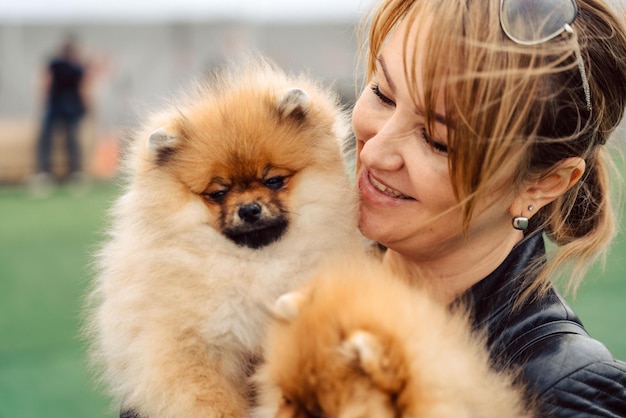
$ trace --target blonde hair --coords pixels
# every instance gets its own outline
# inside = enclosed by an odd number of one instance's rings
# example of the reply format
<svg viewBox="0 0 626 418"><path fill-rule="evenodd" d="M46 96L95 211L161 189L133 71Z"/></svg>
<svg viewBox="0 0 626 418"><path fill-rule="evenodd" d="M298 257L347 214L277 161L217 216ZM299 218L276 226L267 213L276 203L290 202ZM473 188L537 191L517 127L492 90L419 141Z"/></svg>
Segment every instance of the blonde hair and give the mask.
<svg viewBox="0 0 626 418"><path fill-rule="evenodd" d="M626 106L626 30L623 22L600 0L579 0L579 14L572 24L574 36L561 36L535 46L518 45L506 37L500 26L498 0L451 0L434 2L429 0L385 0L366 22L369 42L366 54L368 79L375 73L376 60L386 40L401 21L407 21L413 27L428 27L427 32L406 30L404 71L415 102L424 110L427 129L433 129L435 102L443 98L448 126L449 170L452 186L463 213L463 227L466 234L474 211L495 190L520 190L525 182L548 175L559 162L569 157L583 157L587 168L582 179L560 198L540 210L531 220L531 231L543 231L558 247L546 266L536 263L537 273L530 275L534 281L520 299L547 288L558 267L572 263L572 274L567 281L567 288L574 292L590 262L600 256L615 234L614 217L609 196L608 155L604 145L621 120ZM587 111L585 94L575 52L579 49L590 85L592 111ZM408 36L424 36L419 42L407 43ZM416 69L418 53L421 59L421 69ZM411 44L420 47L409 50Z"/></svg>

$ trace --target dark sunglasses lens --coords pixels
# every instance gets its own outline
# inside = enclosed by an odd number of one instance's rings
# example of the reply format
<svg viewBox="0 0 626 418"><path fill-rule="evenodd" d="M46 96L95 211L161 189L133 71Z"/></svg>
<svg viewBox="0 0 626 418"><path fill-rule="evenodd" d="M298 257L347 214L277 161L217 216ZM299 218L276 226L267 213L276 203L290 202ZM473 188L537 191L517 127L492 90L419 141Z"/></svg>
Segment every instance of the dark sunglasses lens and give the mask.
<svg viewBox="0 0 626 418"><path fill-rule="evenodd" d="M565 25L573 22L577 14L577 8L573 0L501 0L501 25L506 34L513 40L519 43L531 44L544 42L554 37L562 32Z"/></svg>

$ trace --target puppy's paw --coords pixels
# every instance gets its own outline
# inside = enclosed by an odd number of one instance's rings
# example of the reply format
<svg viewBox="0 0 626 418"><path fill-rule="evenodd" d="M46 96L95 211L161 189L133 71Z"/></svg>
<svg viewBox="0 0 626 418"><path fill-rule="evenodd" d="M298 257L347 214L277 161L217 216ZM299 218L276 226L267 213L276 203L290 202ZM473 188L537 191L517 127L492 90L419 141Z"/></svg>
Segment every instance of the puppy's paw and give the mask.
<svg viewBox="0 0 626 418"><path fill-rule="evenodd" d="M304 295L298 291L294 291L280 296L275 303L272 309L272 313L275 318L288 322L290 322L297 318L301 305L304 299Z"/></svg>

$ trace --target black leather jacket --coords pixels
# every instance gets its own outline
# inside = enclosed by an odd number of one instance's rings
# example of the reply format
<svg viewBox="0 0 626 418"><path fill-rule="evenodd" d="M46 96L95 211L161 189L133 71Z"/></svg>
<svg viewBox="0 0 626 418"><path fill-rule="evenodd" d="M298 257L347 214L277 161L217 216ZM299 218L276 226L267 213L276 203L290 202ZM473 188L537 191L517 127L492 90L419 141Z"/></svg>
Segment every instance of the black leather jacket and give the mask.
<svg viewBox="0 0 626 418"><path fill-rule="evenodd" d="M488 337L488 345L493 363L497 368L516 367L521 369L521 376L533 397L537 398L544 407L542 416L559 417L626 417L626 363L616 360L604 345L590 337L583 328L580 321L554 288L539 298L527 302L515 311L511 305L516 293L525 283L524 269L537 258L545 259L545 249L542 234L535 233L516 246L506 260L491 274L468 290L460 299L471 306L475 328L485 329Z"/></svg>

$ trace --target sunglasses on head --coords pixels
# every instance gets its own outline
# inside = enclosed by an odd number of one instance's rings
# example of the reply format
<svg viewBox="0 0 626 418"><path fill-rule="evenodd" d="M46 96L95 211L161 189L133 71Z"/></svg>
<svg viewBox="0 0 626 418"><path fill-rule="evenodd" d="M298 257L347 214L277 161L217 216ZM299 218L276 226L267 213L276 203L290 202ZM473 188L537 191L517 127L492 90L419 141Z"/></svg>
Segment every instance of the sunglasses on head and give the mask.
<svg viewBox="0 0 626 418"><path fill-rule="evenodd" d="M574 0L500 0L500 23L503 31L508 38L519 45L537 45L548 41L564 33L573 34L573 30L570 26L577 16L578 8ZM591 111L590 89L579 47L574 49L585 95L587 111Z"/></svg>

